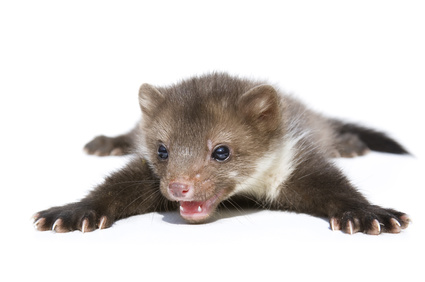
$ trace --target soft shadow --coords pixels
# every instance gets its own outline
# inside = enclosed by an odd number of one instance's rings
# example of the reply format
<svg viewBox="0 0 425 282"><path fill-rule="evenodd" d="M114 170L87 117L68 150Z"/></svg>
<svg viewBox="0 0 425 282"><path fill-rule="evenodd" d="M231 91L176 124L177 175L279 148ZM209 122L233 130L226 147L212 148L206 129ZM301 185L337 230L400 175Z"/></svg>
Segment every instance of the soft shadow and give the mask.
<svg viewBox="0 0 425 282"><path fill-rule="evenodd" d="M226 207L219 207L212 217L205 222L200 224L206 224L213 223L219 220L233 218L241 217L245 217L258 212L262 210L260 209L251 207L242 209L244 210L234 208ZM163 216L162 220L165 222L178 225L185 224L191 224L186 221L180 216L179 212L160 212L159 214Z"/></svg>
<svg viewBox="0 0 425 282"><path fill-rule="evenodd" d="M187 224L187 222L180 216L179 212L175 211L177 212L160 212L159 214L163 216L162 219L164 221L168 223L175 224L179 224L177 225L183 224Z"/></svg>

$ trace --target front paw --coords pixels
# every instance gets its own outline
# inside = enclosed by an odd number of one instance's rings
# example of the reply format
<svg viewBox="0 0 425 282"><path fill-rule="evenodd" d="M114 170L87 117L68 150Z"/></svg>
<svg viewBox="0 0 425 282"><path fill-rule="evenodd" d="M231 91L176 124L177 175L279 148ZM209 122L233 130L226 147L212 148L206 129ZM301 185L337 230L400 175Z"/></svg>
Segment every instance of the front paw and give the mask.
<svg viewBox="0 0 425 282"><path fill-rule="evenodd" d="M129 153L129 145L121 139L124 138L116 137L114 138L101 135L96 137L84 146L84 150L87 154L91 155L104 156L119 156L124 155Z"/></svg>
<svg viewBox="0 0 425 282"><path fill-rule="evenodd" d="M110 227L113 223L112 218L95 210L89 206L80 202L58 207L54 207L44 211L39 212L34 215L34 224L36 229L40 231L45 231L50 230L61 233L77 230L84 232L94 231L96 229L102 229Z"/></svg>
<svg viewBox="0 0 425 282"><path fill-rule="evenodd" d="M385 209L378 206L369 205L361 208L350 211L346 211L331 217L330 220L331 230L341 230L346 233L351 234L358 232L362 232L373 235L378 235L383 232L392 233L399 233L403 229L407 228L410 221L409 217L405 214L392 209Z"/></svg>

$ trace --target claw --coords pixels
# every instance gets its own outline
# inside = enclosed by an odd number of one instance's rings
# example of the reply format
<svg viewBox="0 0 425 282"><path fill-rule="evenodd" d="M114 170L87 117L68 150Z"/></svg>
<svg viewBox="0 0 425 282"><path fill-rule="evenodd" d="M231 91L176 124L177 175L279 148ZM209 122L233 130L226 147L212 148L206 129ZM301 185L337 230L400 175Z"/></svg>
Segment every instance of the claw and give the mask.
<svg viewBox="0 0 425 282"><path fill-rule="evenodd" d="M411 223L412 222L408 215L404 214L405 215L400 216L400 219L403 221L401 222L402 224L401 228L404 229L408 227L409 223Z"/></svg>
<svg viewBox="0 0 425 282"><path fill-rule="evenodd" d="M106 224L106 218L107 220L106 216L102 216L99 224L99 229L104 229Z"/></svg>
<svg viewBox="0 0 425 282"><path fill-rule="evenodd" d="M375 225L378 231L378 234L381 233L381 225L377 219L374 220L374 225Z"/></svg>
<svg viewBox="0 0 425 282"><path fill-rule="evenodd" d="M54 223L52 227L52 231L55 231L56 227L60 225L62 221L60 218L58 219L54 222Z"/></svg>
<svg viewBox="0 0 425 282"><path fill-rule="evenodd" d="M32 215L31 219L34 221L35 221L41 216L39 215L41 214L37 213L33 215Z"/></svg>
<svg viewBox="0 0 425 282"><path fill-rule="evenodd" d="M120 148L117 148L113 149L110 153L111 156L120 156L124 154L122 149Z"/></svg>
<svg viewBox="0 0 425 282"><path fill-rule="evenodd" d="M379 235L381 232L381 223L376 219L374 219L372 223L372 228L370 230L366 230L367 235L368 234L375 235Z"/></svg>
<svg viewBox="0 0 425 282"><path fill-rule="evenodd" d="M350 221L348 221L349 232L351 236L354 232L353 231L353 223Z"/></svg>
<svg viewBox="0 0 425 282"><path fill-rule="evenodd" d="M393 233L399 233L401 230L401 225L395 218L391 218L390 221L391 225L391 229L390 232Z"/></svg>
<svg viewBox="0 0 425 282"><path fill-rule="evenodd" d="M332 231L340 230L340 227L338 222L336 218L331 218L330 221L330 223Z"/></svg>
<svg viewBox="0 0 425 282"><path fill-rule="evenodd" d="M401 227L401 224L394 218L392 218L391 221L393 224L398 225L398 227Z"/></svg>
<svg viewBox="0 0 425 282"><path fill-rule="evenodd" d="M82 233L85 233L87 229L89 224L88 219L84 219L82 222Z"/></svg>
<svg viewBox="0 0 425 282"><path fill-rule="evenodd" d="M38 225L43 225L45 221L45 220L44 218L40 218L33 223L34 227L34 228L38 229Z"/></svg>

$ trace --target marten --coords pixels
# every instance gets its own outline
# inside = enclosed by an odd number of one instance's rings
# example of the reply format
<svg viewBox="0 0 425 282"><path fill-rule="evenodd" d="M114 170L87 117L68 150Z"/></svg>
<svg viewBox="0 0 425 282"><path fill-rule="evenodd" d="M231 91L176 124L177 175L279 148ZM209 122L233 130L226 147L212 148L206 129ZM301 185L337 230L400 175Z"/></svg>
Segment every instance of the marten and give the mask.
<svg viewBox="0 0 425 282"><path fill-rule="evenodd" d="M396 154L409 154L401 145L382 132L352 123L326 117L311 110L298 100L264 81L241 78L224 73L211 73L201 76L196 76L166 87L155 87L146 83L140 87L139 100L142 116L136 127L128 133L115 137L97 136L83 148L87 153L99 156L133 154L132 158L126 166L107 177L104 181L80 201L42 211L34 215L35 225L38 230L52 230L59 232L78 230L85 232L111 227L115 221L134 215L152 212L177 211L188 223L202 223L210 220L220 206L253 207L304 213L329 219L331 229L351 234L358 232L377 235L383 232L398 233L408 226L410 219L405 213L371 204L350 182L337 166L332 162L332 158L362 156L371 150Z"/></svg>

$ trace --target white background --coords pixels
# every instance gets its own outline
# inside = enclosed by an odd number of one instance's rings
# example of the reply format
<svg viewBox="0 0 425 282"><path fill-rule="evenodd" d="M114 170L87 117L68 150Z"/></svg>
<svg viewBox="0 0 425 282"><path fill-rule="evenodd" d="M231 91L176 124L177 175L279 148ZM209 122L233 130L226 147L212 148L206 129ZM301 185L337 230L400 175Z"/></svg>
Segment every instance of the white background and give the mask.
<svg viewBox="0 0 425 282"><path fill-rule="evenodd" d="M387 280L423 281L424 167L423 131L425 82L425 8L421 1L261 1L0 1L0 45L1 201L1 281L52 281L123 280L138 281L296 281ZM183 78L213 70L226 71L238 75L266 79L305 101L313 108L330 115L364 123L388 132L408 148L415 157L398 156L374 153L361 158L337 161L363 193L374 203L402 210L411 215L413 224L399 235L368 236L363 234L349 235L330 231L328 221L311 216L269 211L226 214L215 222L203 225L185 225L177 213L143 215L120 221L110 229L84 234L77 232L62 234L34 231L30 215L40 210L80 199L109 173L123 165L127 159L116 157L100 158L83 155L82 146L98 134L115 135L130 129L138 121L139 111L137 100L138 87L144 82L159 85L173 83Z"/></svg>

